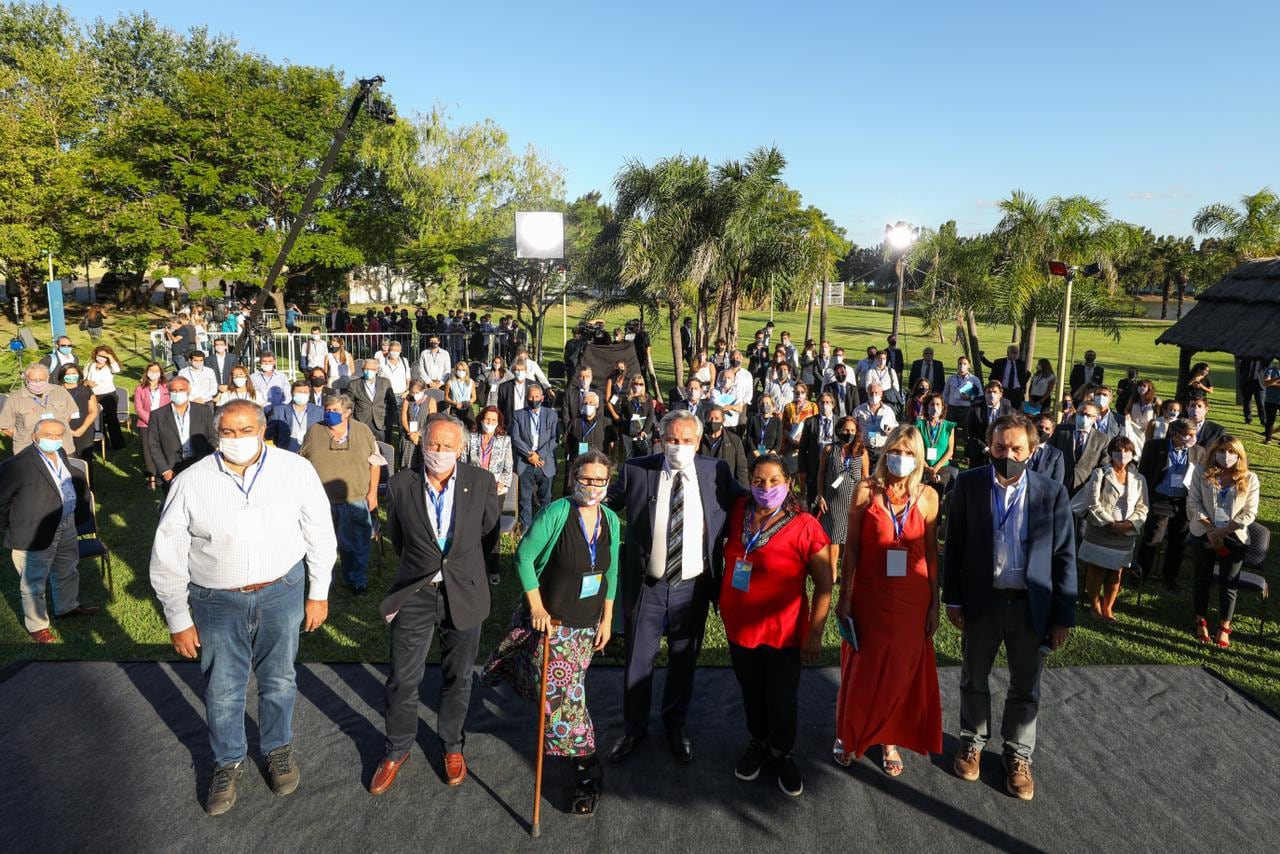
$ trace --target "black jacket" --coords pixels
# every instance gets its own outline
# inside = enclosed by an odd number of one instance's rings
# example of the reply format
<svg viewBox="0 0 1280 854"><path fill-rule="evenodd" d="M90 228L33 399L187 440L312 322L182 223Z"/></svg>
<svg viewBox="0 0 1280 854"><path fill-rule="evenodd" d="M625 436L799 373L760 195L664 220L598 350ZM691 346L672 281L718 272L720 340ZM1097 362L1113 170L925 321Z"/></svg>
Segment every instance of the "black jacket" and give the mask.
<svg viewBox="0 0 1280 854"><path fill-rule="evenodd" d="M219 386L225 386L230 384L230 376L232 369L240 365L240 360L229 348L224 357L222 370L220 372L217 360L217 354L212 352L206 354L205 362L207 367L214 371Z"/></svg>
<svg viewBox="0 0 1280 854"><path fill-rule="evenodd" d="M372 399L368 394L364 377L360 376L352 379L346 387L346 392L351 396L353 405L352 418L366 425L378 435L385 435L388 407L393 407L393 396L389 380L380 376L375 378Z"/></svg>
<svg viewBox="0 0 1280 854"><path fill-rule="evenodd" d="M187 406L190 423L189 439L191 444L191 456L187 461L182 461L181 442L171 403L157 409L150 414L147 437L154 469L158 475L171 470L176 473L198 460L212 453L214 432L213 421L213 411L208 405L191 403Z"/></svg>
<svg viewBox="0 0 1280 854"><path fill-rule="evenodd" d="M423 472L415 469L403 469L390 478L387 507L387 531L399 559L396 576L379 609L384 618L395 613L438 572L443 572L449 618L454 628L465 630L481 623L490 614L491 602L483 542L499 525L501 511L494 476L480 467L459 461L454 485L453 534L447 557L442 553L428 518Z"/></svg>
<svg viewBox="0 0 1280 854"><path fill-rule="evenodd" d="M1073 495L1085 484L1093 470L1105 462L1110 436L1097 430L1091 430L1085 442L1083 451L1078 458L1075 449L1075 428L1070 425L1060 425L1051 437L1050 444L1062 453L1068 491Z"/></svg>
<svg viewBox="0 0 1280 854"><path fill-rule="evenodd" d="M744 450L755 451L762 443L767 452L780 453L784 433L780 416L775 413L768 421L766 426L762 415L753 415L749 417L746 430L746 443ZM760 440L763 431L763 441Z"/></svg>
<svg viewBox="0 0 1280 854"><path fill-rule="evenodd" d="M0 464L0 543L11 549L25 551L39 551L49 547L62 517L62 498L37 447L34 443ZM59 455L71 475L76 494L75 519L78 526L89 521L90 515L88 484L82 472L68 464L66 452L60 450Z"/></svg>
<svg viewBox="0 0 1280 854"><path fill-rule="evenodd" d="M970 467L988 464L986 435L990 422L990 408L984 398L980 403L976 401L969 411L966 427L968 435L967 444L967 456ZM1013 411L1010 402L1002 397L997 408L997 417L1009 414Z"/></svg>
<svg viewBox="0 0 1280 854"><path fill-rule="evenodd" d="M998 381L1003 385L1006 397L1011 393L1011 386L1005 386L1005 378L1009 360L1005 356L989 363L984 357L983 363L991 369L988 379ZM1023 362L1015 360L1014 367L1018 380L1017 390L1025 394L1030 378L1030 373L1026 368Z"/></svg>
<svg viewBox="0 0 1280 854"><path fill-rule="evenodd" d="M560 412L560 418L562 433L566 430L573 421L577 419L581 412L582 398L585 393L576 384L563 391ZM604 396L603 387L593 383L587 391L596 393L598 398L597 416L607 420L608 416Z"/></svg>
<svg viewBox="0 0 1280 854"><path fill-rule="evenodd" d="M745 487L748 482L748 462L746 453L741 439L729 429L722 429L719 439L715 442L708 434L704 433L699 450L699 454L723 460L728 466L735 480Z"/></svg>
<svg viewBox="0 0 1280 854"><path fill-rule="evenodd" d="M945 375L943 363L936 358L931 361L928 372L925 368L923 359L915 360L912 365L908 381L906 385L907 389L913 389L918 381L922 378L928 381L931 392L942 393L945 382Z"/></svg>

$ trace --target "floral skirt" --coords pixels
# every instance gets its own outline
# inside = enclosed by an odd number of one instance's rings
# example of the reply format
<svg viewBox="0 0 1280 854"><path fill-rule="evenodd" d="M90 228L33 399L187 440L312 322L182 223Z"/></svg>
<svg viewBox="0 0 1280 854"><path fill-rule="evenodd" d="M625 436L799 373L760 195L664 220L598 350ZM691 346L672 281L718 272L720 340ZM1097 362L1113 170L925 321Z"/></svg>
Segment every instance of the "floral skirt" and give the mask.
<svg viewBox="0 0 1280 854"><path fill-rule="evenodd" d="M584 679L593 654L596 628L553 627L550 636L550 657L548 669L546 712L546 751L548 755L571 757L592 755L596 750L593 727L586 703ZM508 682L522 698L537 703L540 695L543 651L543 634L532 628L529 616L521 605L513 616L508 633L489 657L481 677L482 684L492 685L500 681Z"/></svg>

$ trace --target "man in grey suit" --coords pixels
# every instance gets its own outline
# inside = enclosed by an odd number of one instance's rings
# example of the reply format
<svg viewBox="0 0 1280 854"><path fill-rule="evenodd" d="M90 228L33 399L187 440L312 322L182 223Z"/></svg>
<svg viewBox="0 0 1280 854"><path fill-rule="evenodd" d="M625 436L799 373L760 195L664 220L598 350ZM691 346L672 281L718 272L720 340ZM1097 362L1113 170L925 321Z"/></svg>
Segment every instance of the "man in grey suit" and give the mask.
<svg viewBox="0 0 1280 854"><path fill-rule="evenodd" d="M388 442L386 426L389 400L393 398L389 379L379 375L379 363L374 359L365 359L361 377L351 380L346 389L352 398L353 408L353 419L368 426L378 441Z"/></svg>
<svg viewBox="0 0 1280 854"><path fill-rule="evenodd" d="M526 395L526 408L515 411L511 429L512 448L516 461L516 471L519 481L519 508L518 519L522 531L528 530L534 511L533 503L536 491L538 510L551 501L552 486L556 471L555 452L558 438L559 418L552 409L543 407L544 391L538 383L529 383Z"/></svg>
<svg viewBox="0 0 1280 854"><path fill-rule="evenodd" d="M1090 400L1085 400L1078 409L1074 425L1060 425L1052 436L1051 445L1062 453L1068 491L1072 496L1086 483L1093 470L1104 463L1110 438L1107 434L1095 428L1099 408Z"/></svg>

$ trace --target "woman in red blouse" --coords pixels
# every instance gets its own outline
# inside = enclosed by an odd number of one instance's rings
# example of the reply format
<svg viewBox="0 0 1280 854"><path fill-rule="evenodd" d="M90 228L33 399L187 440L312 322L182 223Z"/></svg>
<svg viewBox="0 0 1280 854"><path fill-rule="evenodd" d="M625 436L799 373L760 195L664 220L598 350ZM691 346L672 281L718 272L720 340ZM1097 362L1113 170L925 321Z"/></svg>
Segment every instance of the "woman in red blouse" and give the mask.
<svg viewBox="0 0 1280 854"><path fill-rule="evenodd" d="M938 624L939 594L937 579L937 492L920 484L925 462L921 431L908 424L891 432L872 477L859 482L851 509L842 588L836 616L842 623L850 617L858 645L842 644L841 681L837 701L835 759L846 766L876 743L882 746L882 769L892 777L904 770L898 746L923 754L942 751L942 715L933 639Z"/></svg>
<svg viewBox="0 0 1280 854"><path fill-rule="evenodd" d="M730 512L724 556L725 568L719 605L729 643L732 665L741 687L750 743L734 772L744 782L756 779L767 762L777 775L779 787L789 795L800 796L804 782L791 756L795 738L801 660L814 661L819 655L833 587L830 541L818 522L791 492L791 483L781 456L772 452L753 459L750 469L751 496L738 499ZM815 591L812 610L807 596L806 580L812 578Z"/></svg>

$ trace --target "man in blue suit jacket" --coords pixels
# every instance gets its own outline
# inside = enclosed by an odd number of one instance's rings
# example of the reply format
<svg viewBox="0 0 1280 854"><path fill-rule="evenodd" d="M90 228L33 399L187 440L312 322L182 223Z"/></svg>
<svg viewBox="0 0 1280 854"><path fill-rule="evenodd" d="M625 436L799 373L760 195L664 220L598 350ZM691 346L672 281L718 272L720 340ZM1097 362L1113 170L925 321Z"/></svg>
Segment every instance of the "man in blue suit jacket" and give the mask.
<svg viewBox="0 0 1280 854"><path fill-rule="evenodd" d="M1039 441L1026 464L1029 471L1041 474L1066 486L1066 474L1065 461L1061 451L1049 444L1056 425L1050 415L1041 414L1033 417L1032 421L1036 425Z"/></svg>
<svg viewBox="0 0 1280 854"><path fill-rule="evenodd" d="M722 553L728 512L735 499L746 492L722 459L696 455L702 432L702 421L686 410L668 412L659 427L664 453L629 459L610 488L606 502L613 510L627 514L626 540L621 556L622 609L625 631L624 711L625 732L611 750L610 759L616 763L627 757L648 732L654 663L664 633L668 639L669 664L662 705L662 715L672 753L682 764L692 760L692 747L683 730L691 699L694 671L704 634L708 605L715 599L723 571Z"/></svg>
<svg viewBox="0 0 1280 854"><path fill-rule="evenodd" d="M534 494L536 489L539 509L550 502L556 469L555 455L560 419L552 409L543 407L544 389L536 383L529 383L526 393L526 408L515 411L510 432L519 485L519 522L522 531L528 530L532 519Z"/></svg>
<svg viewBox="0 0 1280 854"><path fill-rule="evenodd" d="M310 387L305 379L293 381L291 388L291 400L285 405L279 405L273 409L267 425L266 438L274 443L276 447L296 453L299 449L308 429L313 425L323 420L324 411L322 407L310 402Z"/></svg>
<svg viewBox="0 0 1280 854"><path fill-rule="evenodd" d="M990 733L989 674L1002 644L1006 649L1010 676L1001 729L1008 792L1027 801L1035 794L1030 764L1035 743L1040 677L1043 665L1042 647L1054 650L1064 644L1075 622L1076 578L1073 522L1067 490L1061 483L1026 469L1025 463L1039 440L1035 427L1025 415L1016 413L999 417L988 427L987 442L993 463L966 471L955 479L951 500L944 557L944 600L949 620L963 633L963 655L961 677L961 746L953 762L957 775L966 780L978 779L981 753Z"/></svg>

